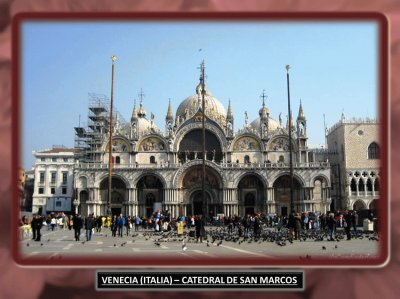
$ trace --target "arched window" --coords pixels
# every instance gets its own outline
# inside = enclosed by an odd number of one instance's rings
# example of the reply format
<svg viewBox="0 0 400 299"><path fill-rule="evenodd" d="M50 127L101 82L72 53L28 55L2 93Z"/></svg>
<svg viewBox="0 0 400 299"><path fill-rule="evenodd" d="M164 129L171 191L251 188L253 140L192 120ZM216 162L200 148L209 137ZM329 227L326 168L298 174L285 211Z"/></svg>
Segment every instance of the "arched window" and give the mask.
<svg viewBox="0 0 400 299"><path fill-rule="evenodd" d="M120 156L116 156L115 161L116 164L120 164Z"/></svg>
<svg viewBox="0 0 400 299"><path fill-rule="evenodd" d="M248 155L247 154L244 158L244 163L246 164L250 163L250 159Z"/></svg>
<svg viewBox="0 0 400 299"><path fill-rule="evenodd" d="M379 191L379 189L380 187L378 178L376 178L374 184L374 189L375 191Z"/></svg>
<svg viewBox="0 0 400 299"><path fill-rule="evenodd" d="M368 159L379 159L380 155L379 154L379 147L377 143L374 142L370 144L368 148Z"/></svg>
<svg viewBox="0 0 400 299"><path fill-rule="evenodd" d="M155 158L155 156L150 156L150 162L151 164L155 164L156 163Z"/></svg>
<svg viewBox="0 0 400 299"><path fill-rule="evenodd" d="M359 179L359 190L360 192L364 192L365 190L365 185L363 180L361 179Z"/></svg>
<svg viewBox="0 0 400 299"><path fill-rule="evenodd" d="M370 178L368 178L367 182L366 186L367 184L367 190L368 192L372 192L372 183Z"/></svg>
<svg viewBox="0 0 400 299"><path fill-rule="evenodd" d="M278 162L283 163L284 161L284 157L285 156L281 155L280 154Z"/></svg>
<svg viewBox="0 0 400 299"><path fill-rule="evenodd" d="M356 182L354 178L351 180L350 188L351 186L351 191L354 192L356 192L357 191Z"/></svg>

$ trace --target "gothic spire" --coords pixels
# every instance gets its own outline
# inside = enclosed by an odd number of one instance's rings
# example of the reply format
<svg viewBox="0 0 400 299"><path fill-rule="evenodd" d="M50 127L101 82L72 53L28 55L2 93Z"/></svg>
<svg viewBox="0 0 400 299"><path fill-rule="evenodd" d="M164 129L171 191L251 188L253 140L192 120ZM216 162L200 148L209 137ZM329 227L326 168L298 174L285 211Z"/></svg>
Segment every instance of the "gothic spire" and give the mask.
<svg viewBox="0 0 400 299"><path fill-rule="evenodd" d="M134 101L134 107L132 113L131 121L137 120L138 116L138 113L136 107L136 98Z"/></svg>
<svg viewBox="0 0 400 299"><path fill-rule="evenodd" d="M169 103L167 113L166 120L173 120L173 115L171 103L171 99L169 99Z"/></svg>
<svg viewBox="0 0 400 299"><path fill-rule="evenodd" d="M301 99L300 98L300 103L298 116L297 118L298 120L303 119L305 119L305 117L302 105Z"/></svg>
<svg viewBox="0 0 400 299"><path fill-rule="evenodd" d="M231 102L229 98L229 103L228 107L227 118L226 116L227 120L229 120L233 119L233 115L231 106Z"/></svg>

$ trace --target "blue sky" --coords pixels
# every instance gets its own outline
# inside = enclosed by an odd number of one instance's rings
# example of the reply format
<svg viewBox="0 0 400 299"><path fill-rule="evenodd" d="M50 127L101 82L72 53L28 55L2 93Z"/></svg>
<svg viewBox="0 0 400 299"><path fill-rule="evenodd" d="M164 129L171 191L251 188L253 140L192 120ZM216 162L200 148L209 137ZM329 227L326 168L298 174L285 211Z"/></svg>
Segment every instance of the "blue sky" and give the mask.
<svg viewBox="0 0 400 299"><path fill-rule="evenodd" d="M287 113L286 63L290 65L290 87L293 116L297 117L299 104L301 99L307 120L309 145L324 144L324 113L328 128L338 121L343 110L347 117L377 117L377 25L372 22L256 22L105 22L37 22L26 22L22 25L21 44L21 79L22 101L21 163L24 168L30 169L35 162L31 151L47 149L55 145L74 146L74 128L78 123L81 115L81 124L87 122L88 108L88 93L99 93L111 97L111 55L116 55L114 95L115 106L126 120L130 119L134 102L142 88L145 95L143 104L148 116L153 112L157 126L163 130L169 97L175 112L182 100L194 93L199 80L199 64L204 58L206 66L206 85L213 95L227 108L230 98L235 119L235 131L243 127L245 110L251 122L255 119L262 104L260 97L264 89L268 97L266 101L271 117L277 120L281 111L285 124Z"/></svg>

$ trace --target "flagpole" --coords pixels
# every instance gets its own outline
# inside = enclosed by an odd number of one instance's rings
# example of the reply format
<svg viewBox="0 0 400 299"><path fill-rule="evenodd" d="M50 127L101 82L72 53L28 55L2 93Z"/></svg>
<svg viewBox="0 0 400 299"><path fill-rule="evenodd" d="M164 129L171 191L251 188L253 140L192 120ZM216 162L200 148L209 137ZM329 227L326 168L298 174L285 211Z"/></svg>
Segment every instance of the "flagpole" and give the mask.
<svg viewBox="0 0 400 299"><path fill-rule="evenodd" d="M108 166L109 170L108 181L108 190L107 209L107 215L112 216L111 213L111 202L112 180L112 144L113 122L113 105L114 83L114 63L116 60L116 56L113 55L111 58L112 60L112 67L111 88L111 95L110 108L109 129L109 157Z"/></svg>
<svg viewBox="0 0 400 299"><path fill-rule="evenodd" d="M202 99L202 150L202 198L203 204L202 203L203 210L202 212L203 216L206 211L207 203L206 205L205 186L205 160L206 158L205 153L206 149L205 142L205 81L204 70L205 66L204 63L204 59L201 64L201 77Z"/></svg>
<svg viewBox="0 0 400 299"><path fill-rule="evenodd" d="M294 209L294 198L293 189L294 185L293 172L293 163L292 150L293 152L292 143L292 132L291 121L292 123L291 114L290 99L289 78L289 72L290 66L286 64L287 76L287 84L288 102L288 106L289 124L288 128L289 132L288 131L289 137L289 154L290 174L290 213L295 210Z"/></svg>

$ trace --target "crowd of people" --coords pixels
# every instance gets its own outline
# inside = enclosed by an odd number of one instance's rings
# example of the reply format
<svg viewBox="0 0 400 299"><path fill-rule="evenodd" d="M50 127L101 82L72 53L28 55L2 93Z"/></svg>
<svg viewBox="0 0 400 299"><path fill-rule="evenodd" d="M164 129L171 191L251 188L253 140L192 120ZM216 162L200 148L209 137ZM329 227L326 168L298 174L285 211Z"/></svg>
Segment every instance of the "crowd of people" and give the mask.
<svg viewBox="0 0 400 299"><path fill-rule="evenodd" d="M21 220L21 225L30 225L32 232L32 238L36 241L40 241L42 227L46 226L47 230L66 229L73 230L75 240L80 242L81 231L85 230L86 241L90 241L94 232L101 233L103 229L108 229L111 233L111 237L120 237L132 235L132 231L137 232L141 230L151 230L158 232L176 230L180 222L184 228L189 230L190 235L198 241L202 242L205 235L205 225L217 225L226 227L228 234L236 234L240 237L247 237L250 235L255 238L259 237L263 228L268 228L279 232L283 228L287 228L291 237L295 240L299 240L301 231L318 229L327 231L329 236L328 240L334 240L338 227L344 230L348 241L352 238L351 227L357 235L358 215L356 211L344 211L330 212L321 214L310 212L305 212L301 213L294 211L287 216L278 215L255 214L242 217L236 216L204 217L201 215L180 216L173 220L167 210L163 214L159 209L149 217L131 216L126 216L122 214L110 216L95 216L93 213L84 218L80 214L72 215L67 215L63 213L56 214L52 213L45 217L38 215L34 215L31 217L23 217Z"/></svg>

